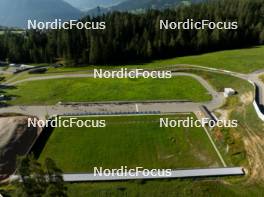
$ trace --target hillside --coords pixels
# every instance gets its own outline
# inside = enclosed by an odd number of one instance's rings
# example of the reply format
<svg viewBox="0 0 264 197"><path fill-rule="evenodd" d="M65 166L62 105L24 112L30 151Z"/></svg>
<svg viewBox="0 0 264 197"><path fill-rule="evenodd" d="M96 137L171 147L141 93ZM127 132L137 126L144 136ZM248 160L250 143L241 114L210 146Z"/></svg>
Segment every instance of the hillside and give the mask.
<svg viewBox="0 0 264 197"><path fill-rule="evenodd" d="M199 2L202 0L127 0L125 1L120 3L120 4L107 8L102 7L98 8L99 7L89 10L88 14L91 15L98 15L113 11L140 11L150 9L161 9L172 8L179 5L186 4L184 5L197 2Z"/></svg>
<svg viewBox="0 0 264 197"><path fill-rule="evenodd" d="M161 9L168 8L181 4L188 2L194 2L196 1L185 0L187 1L179 0L128 0L118 5L113 7L113 9L124 10L129 10L146 9L151 9L149 8L157 9Z"/></svg>
<svg viewBox="0 0 264 197"><path fill-rule="evenodd" d="M4 26L13 27L26 27L28 19L43 21L51 21L57 18L58 19L66 20L79 18L81 16L81 12L67 3L62 0L11 0L13 1L7 0L0 0L0 25Z"/></svg>
<svg viewBox="0 0 264 197"><path fill-rule="evenodd" d="M99 6L100 7L104 7L104 8L113 6L125 1L126 0L88 0L90 1L84 0L64 0L73 6L83 11L86 11L94 8Z"/></svg>

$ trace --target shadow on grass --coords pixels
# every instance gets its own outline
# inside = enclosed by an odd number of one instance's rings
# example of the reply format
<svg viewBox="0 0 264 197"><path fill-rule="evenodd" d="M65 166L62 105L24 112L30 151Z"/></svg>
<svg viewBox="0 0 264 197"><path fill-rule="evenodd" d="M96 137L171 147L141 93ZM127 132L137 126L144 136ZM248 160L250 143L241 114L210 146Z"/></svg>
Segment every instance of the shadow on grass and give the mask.
<svg viewBox="0 0 264 197"><path fill-rule="evenodd" d="M44 128L40 135L39 134L38 138L33 146L30 151L32 153L33 153L36 158L39 158L41 153L42 153L43 150L51 135L54 129L55 128L50 126L52 125L48 125L48 126Z"/></svg>

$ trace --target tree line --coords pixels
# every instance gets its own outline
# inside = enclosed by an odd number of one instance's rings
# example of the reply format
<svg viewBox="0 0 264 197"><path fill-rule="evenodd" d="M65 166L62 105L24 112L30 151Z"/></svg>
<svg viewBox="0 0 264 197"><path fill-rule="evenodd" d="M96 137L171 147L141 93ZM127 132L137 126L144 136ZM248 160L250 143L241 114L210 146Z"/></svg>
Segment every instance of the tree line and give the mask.
<svg viewBox="0 0 264 197"><path fill-rule="evenodd" d="M6 187L0 188L1 195L5 197L63 197L67 197L67 188L64 182L62 172L57 166L55 162L50 158L46 158L43 163L39 163L34 156L31 154L26 156L21 156L17 158L17 169L16 173L19 177L10 181L10 187L4 188Z"/></svg>
<svg viewBox="0 0 264 197"><path fill-rule="evenodd" d="M264 0L217 0L169 9L161 11L153 10L149 10L141 14L135 14L124 12L115 12L93 18L85 17L82 21L105 21L107 26L106 30L79 30L75 29L69 30L27 31L23 33L14 33L7 31L0 36L0 59L7 59L12 62L32 62L36 63L47 62L55 62L62 59L73 64L105 64L128 63L138 61L147 61L151 59L156 59L174 57L219 50L246 47L260 44L264 44ZM172 21L184 21L188 19L193 19L196 21L207 19L211 21L238 21L238 29L227 30L209 29L199 30L195 29L189 30L160 30L160 19Z"/></svg>

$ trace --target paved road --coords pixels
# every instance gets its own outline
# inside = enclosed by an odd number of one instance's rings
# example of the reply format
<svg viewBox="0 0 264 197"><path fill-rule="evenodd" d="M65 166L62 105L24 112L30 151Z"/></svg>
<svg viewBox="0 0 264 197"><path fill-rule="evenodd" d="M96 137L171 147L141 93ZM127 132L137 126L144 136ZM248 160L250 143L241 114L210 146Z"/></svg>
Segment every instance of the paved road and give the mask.
<svg viewBox="0 0 264 197"><path fill-rule="evenodd" d="M29 115L34 115L44 119L48 115L58 115L68 113L74 113L97 112L129 112L142 111L140 112L149 111L159 111L163 113L182 112L192 112L199 111L199 106L203 105L207 106L209 110L215 109L221 106L224 102L224 97L222 93L216 92L212 86L205 80L201 77L193 74L177 72L178 73L173 73L173 76L188 76L194 78L201 83L212 96L212 100L208 102L195 103L193 102L181 102L177 101L167 102L168 101L160 102L154 102L156 101L146 103L144 102L140 102L122 103L124 104L116 103L107 103L83 105L77 106L73 105L69 105L37 106L13 106L2 108L0 109L0 113L14 112L15 113L21 113ZM20 83L31 81L52 79L73 78L82 78L93 77L93 74L66 74L62 75L34 77L33 77L6 84L4 85L16 85Z"/></svg>

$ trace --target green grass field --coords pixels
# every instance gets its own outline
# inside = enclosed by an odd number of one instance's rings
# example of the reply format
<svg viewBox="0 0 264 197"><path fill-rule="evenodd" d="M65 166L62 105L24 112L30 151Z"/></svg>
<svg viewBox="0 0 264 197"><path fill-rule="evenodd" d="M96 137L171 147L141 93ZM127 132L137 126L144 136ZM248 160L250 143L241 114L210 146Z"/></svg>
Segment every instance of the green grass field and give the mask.
<svg viewBox="0 0 264 197"><path fill-rule="evenodd" d="M125 101L142 100L189 100L197 102L202 101L209 101L211 98L206 89L197 81L191 77L181 76L170 79L142 79L144 78L136 79L102 79L84 78L64 79L42 80L22 83L13 89L8 89L6 93L8 95L17 97L9 103L13 104L54 104L60 101L68 102L95 101L116 101L121 100Z"/></svg>
<svg viewBox="0 0 264 197"><path fill-rule="evenodd" d="M159 128L159 119L161 116L157 115L155 116L133 116L111 117L100 117L106 120L107 127L103 128L58 128L54 130L52 134L40 156L40 161L43 161L46 157L50 157L54 159L59 167L65 172L93 172L93 167L114 168L120 168L120 166L128 166L130 169L139 166L150 169L155 168L169 168L173 169L182 168L193 168L204 167L221 166L221 163L203 128ZM173 115L167 116L171 119L186 119L187 115ZM187 116L193 116L192 114Z"/></svg>

